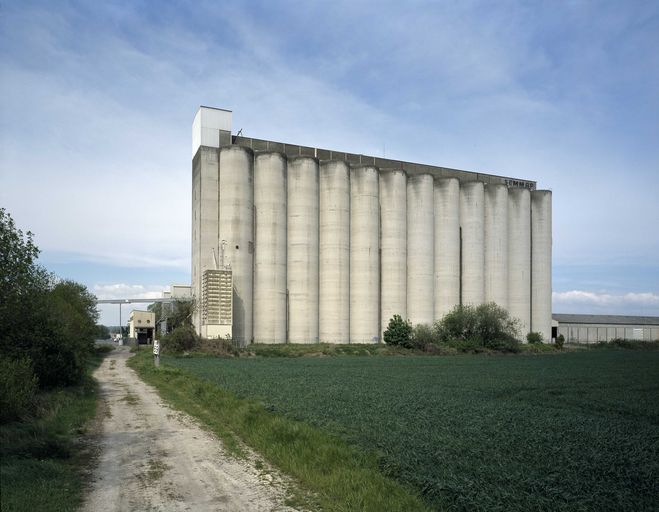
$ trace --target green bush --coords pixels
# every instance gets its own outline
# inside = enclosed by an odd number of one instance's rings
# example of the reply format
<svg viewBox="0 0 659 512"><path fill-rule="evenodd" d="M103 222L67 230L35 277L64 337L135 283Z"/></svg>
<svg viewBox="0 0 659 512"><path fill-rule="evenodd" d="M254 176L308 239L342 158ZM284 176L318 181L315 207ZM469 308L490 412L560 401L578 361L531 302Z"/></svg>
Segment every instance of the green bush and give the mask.
<svg viewBox="0 0 659 512"><path fill-rule="evenodd" d="M539 332L529 332L526 337L528 343L533 344L542 343L543 341L543 337L541 333Z"/></svg>
<svg viewBox="0 0 659 512"><path fill-rule="evenodd" d="M425 324L419 324L414 327L412 332L411 343L412 347L418 349L425 350L429 347L437 342L436 336L434 330L429 326Z"/></svg>
<svg viewBox="0 0 659 512"><path fill-rule="evenodd" d="M180 353L192 350L199 344L199 338L194 329L189 326L180 326L175 329L169 334L163 337L161 341L161 347L163 352L172 353Z"/></svg>
<svg viewBox="0 0 659 512"><path fill-rule="evenodd" d="M565 338L563 334L560 334L556 339L556 343L555 341L556 347L557 349L562 350L565 342Z"/></svg>
<svg viewBox="0 0 659 512"><path fill-rule="evenodd" d="M511 317L507 311L494 303L486 303L478 306L464 305L457 306L452 310L441 320L434 325L436 339L440 342L455 346L460 350L464 347L470 351L475 347L481 347L494 350L516 351L519 333L519 322Z"/></svg>
<svg viewBox="0 0 659 512"><path fill-rule="evenodd" d="M5 422L17 419L29 412L33 407L36 394L38 387L38 380L34 374L31 361L25 357L18 359L14 359L0 355L0 422Z"/></svg>
<svg viewBox="0 0 659 512"><path fill-rule="evenodd" d="M389 322L388 326L383 335L385 343L389 345L393 345L402 346L410 349L412 345L412 339L413 329L411 323L402 319L401 315L394 315Z"/></svg>

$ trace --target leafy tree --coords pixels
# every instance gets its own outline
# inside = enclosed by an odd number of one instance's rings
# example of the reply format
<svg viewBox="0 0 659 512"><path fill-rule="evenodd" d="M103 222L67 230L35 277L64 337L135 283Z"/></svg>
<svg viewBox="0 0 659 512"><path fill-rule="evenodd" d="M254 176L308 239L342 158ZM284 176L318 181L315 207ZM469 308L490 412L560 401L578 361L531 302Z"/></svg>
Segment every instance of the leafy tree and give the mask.
<svg viewBox="0 0 659 512"><path fill-rule="evenodd" d="M96 339L106 339L110 338L110 329L106 326L101 324L97 324L96 326L96 330L95 335Z"/></svg>
<svg viewBox="0 0 659 512"><path fill-rule="evenodd" d="M85 287L71 281L60 281L35 262L39 252L33 241L33 235L17 229L13 220L5 209L0 209L0 353L7 361L28 361L24 364L7 364L8 371L20 371L21 375L27 375L27 368L33 368L41 388L78 383L84 374L86 360L92 349L98 316L95 297L87 291Z"/></svg>
<svg viewBox="0 0 659 512"><path fill-rule="evenodd" d="M154 303L148 306L148 310L155 313L155 321L157 326L162 325L161 320L166 319L167 323L167 331L170 333L179 327L192 327L192 316L194 312L194 302L191 300L182 300L176 299L169 303L164 303L160 302Z"/></svg>
<svg viewBox="0 0 659 512"><path fill-rule="evenodd" d="M412 337L413 329L411 324L409 321L403 320L401 316L396 314L390 320L383 336L386 344L402 346L408 348L412 347Z"/></svg>

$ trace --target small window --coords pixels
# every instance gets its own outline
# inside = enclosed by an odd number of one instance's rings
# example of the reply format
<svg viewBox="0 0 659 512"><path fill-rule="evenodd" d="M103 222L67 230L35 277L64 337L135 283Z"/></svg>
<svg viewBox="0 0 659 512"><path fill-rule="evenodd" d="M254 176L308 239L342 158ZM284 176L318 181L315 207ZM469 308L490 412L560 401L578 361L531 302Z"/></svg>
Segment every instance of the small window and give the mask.
<svg viewBox="0 0 659 512"><path fill-rule="evenodd" d="M147 319L146 322L148 324L150 324L150 319Z"/></svg>
<svg viewBox="0 0 659 512"><path fill-rule="evenodd" d="M137 322L139 323L137 324L139 324L143 323L142 322L141 318L140 320L139 318Z"/></svg>

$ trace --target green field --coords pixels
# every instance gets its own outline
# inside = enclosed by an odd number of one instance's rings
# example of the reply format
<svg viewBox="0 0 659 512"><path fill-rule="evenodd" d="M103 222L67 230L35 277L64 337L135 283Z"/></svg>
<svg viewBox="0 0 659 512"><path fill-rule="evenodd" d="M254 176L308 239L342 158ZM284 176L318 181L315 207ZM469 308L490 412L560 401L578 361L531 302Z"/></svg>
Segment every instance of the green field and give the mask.
<svg viewBox="0 0 659 512"><path fill-rule="evenodd" d="M162 362L191 372L243 397L259 400L269 410L337 434L355 445L378 454L383 473L415 488L432 508L443 510L646 510L659 508L659 352L601 350L557 355L515 356L236 358L232 359L164 357Z"/></svg>

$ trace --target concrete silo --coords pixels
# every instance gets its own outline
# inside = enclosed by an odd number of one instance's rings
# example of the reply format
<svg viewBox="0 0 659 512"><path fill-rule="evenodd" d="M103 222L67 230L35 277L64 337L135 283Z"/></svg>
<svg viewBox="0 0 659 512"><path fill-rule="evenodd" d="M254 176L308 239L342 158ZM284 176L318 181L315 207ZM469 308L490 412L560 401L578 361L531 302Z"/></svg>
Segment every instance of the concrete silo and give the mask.
<svg viewBox="0 0 659 512"><path fill-rule="evenodd" d="M531 329L535 332L540 332L545 342L551 341L552 313L551 307L552 295L551 268L552 264L552 192L547 190L536 190L531 192L531 259L532 263L531 276L532 287L531 300Z"/></svg>
<svg viewBox="0 0 659 512"><path fill-rule="evenodd" d="M508 263L509 267L508 278L508 309L512 317L519 319L521 323L520 333L523 340L525 340L530 327L531 271L531 216L530 194L529 190L524 188L511 188L508 192Z"/></svg>
<svg viewBox="0 0 659 512"><path fill-rule="evenodd" d="M350 343L371 343L379 341L380 324L379 315L380 276L379 253L379 172L375 166L356 166L351 168L350 267Z"/></svg>
<svg viewBox="0 0 659 512"><path fill-rule="evenodd" d="M254 343L286 343L287 239L287 160L284 154L277 152L263 152L255 155L254 166L255 251L254 258L254 310L259 313L254 314Z"/></svg>
<svg viewBox="0 0 659 512"><path fill-rule="evenodd" d="M252 312L253 300L254 217L253 198L253 153L251 149L233 145L219 148L219 240L225 240L224 262L231 265L234 291L233 302L233 339L243 346L252 342L253 334Z"/></svg>
<svg viewBox="0 0 659 512"><path fill-rule="evenodd" d="M409 320L414 324L432 324L434 314L434 198L433 177L427 173L408 177L407 190L407 247L408 251L407 264L407 312Z"/></svg>
<svg viewBox="0 0 659 512"><path fill-rule="evenodd" d="M461 286L462 292L462 303L466 305L478 305L484 302L484 183L476 181L462 183L460 189L460 217L462 248L461 254L462 270Z"/></svg>
<svg viewBox="0 0 659 512"><path fill-rule="evenodd" d="M435 180L434 187L434 208L435 212L434 239L434 319L439 320L460 302L461 273L460 262L460 186L458 178L440 178Z"/></svg>
<svg viewBox="0 0 659 512"><path fill-rule="evenodd" d="M231 134L231 111L201 107L194 118L192 136L192 291L204 312L208 312L203 274L222 265L231 267L233 283L225 285L226 296L233 296L232 313L234 340L243 345L253 342L278 343L346 342L371 343L379 341L394 313L418 323L430 323L441 318L459 303L477 305L492 300L521 320L524 337L529 329L541 332L547 341L551 334L551 192L536 190L532 181L246 137ZM196 311L193 319L198 333L209 333L207 318Z"/></svg>
<svg viewBox="0 0 659 512"><path fill-rule="evenodd" d="M299 156L288 159L287 202L287 226L288 230L287 245L288 329L288 341L292 343L313 343L319 340L319 174L318 161L313 157Z"/></svg>
<svg viewBox="0 0 659 512"><path fill-rule="evenodd" d="M485 253L485 302L493 302L505 309L508 307L508 188L502 184L488 184L485 188L485 241L484 245Z"/></svg>
<svg viewBox="0 0 659 512"><path fill-rule="evenodd" d="M407 320L407 175L403 170L382 170L379 179L380 209L381 282L380 314L381 324L381 335L386 330L389 322L396 313L403 318Z"/></svg>
<svg viewBox="0 0 659 512"><path fill-rule="evenodd" d="M321 342L332 343L347 343L350 338L350 169L345 161L328 161L321 164L320 168L319 261L319 337Z"/></svg>

